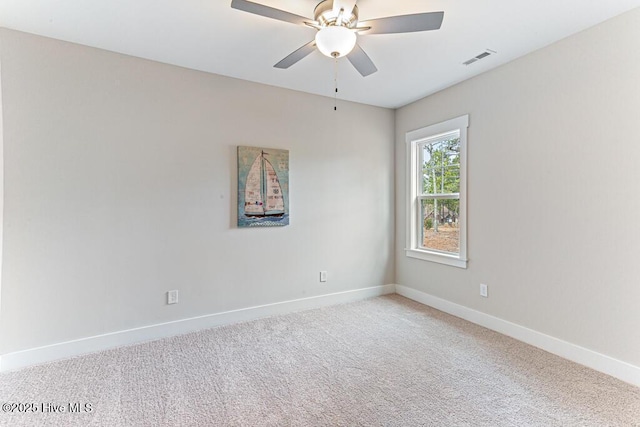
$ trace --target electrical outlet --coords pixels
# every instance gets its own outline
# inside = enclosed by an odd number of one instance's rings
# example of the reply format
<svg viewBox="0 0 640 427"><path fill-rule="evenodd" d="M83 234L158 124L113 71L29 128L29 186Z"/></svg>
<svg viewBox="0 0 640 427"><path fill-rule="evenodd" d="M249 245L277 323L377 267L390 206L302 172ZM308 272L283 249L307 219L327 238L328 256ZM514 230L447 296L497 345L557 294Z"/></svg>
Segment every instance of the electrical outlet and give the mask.
<svg viewBox="0 0 640 427"><path fill-rule="evenodd" d="M485 284L480 284L480 296L487 298L488 296L488 286Z"/></svg>
<svg viewBox="0 0 640 427"><path fill-rule="evenodd" d="M327 282L327 271L320 271L320 282Z"/></svg>
<svg viewBox="0 0 640 427"><path fill-rule="evenodd" d="M178 302L178 290L167 291L167 304L177 304Z"/></svg>

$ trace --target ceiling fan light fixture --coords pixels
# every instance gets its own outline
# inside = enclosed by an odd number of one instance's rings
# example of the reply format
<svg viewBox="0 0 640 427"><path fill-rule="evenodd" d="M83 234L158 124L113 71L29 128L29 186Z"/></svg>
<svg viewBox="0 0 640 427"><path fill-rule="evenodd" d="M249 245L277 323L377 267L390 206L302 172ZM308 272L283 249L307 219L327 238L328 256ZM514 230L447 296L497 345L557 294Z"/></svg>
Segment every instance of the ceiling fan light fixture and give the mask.
<svg viewBox="0 0 640 427"><path fill-rule="evenodd" d="M355 46L357 38L355 32L343 26L329 26L318 31L315 38L316 44L321 53L329 57L336 58L342 57L349 54Z"/></svg>

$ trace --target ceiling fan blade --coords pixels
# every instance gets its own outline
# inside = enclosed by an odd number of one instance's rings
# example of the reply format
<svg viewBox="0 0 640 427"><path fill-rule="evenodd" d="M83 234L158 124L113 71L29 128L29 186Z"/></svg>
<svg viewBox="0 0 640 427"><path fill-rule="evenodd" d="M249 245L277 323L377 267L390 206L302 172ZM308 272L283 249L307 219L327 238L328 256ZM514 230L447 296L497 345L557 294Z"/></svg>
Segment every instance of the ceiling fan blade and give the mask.
<svg viewBox="0 0 640 427"><path fill-rule="evenodd" d="M376 34L381 34L402 33L423 31L436 30L440 28L444 17L444 12L435 12L396 16L370 20L360 23L359 25L372 27L371 29L363 33L363 35Z"/></svg>
<svg viewBox="0 0 640 427"><path fill-rule="evenodd" d="M231 7L235 9L240 10L262 16L282 21L303 25L309 21L314 21L307 18L284 11L274 8L245 0L232 0Z"/></svg>
<svg viewBox="0 0 640 427"><path fill-rule="evenodd" d="M295 51L273 66L276 68L286 69L293 65L307 56L315 50L316 46L315 39Z"/></svg>
<svg viewBox="0 0 640 427"><path fill-rule="evenodd" d="M376 72L377 68L369 57L357 43L352 51L352 52L347 55L347 57L351 63L362 76L365 77Z"/></svg>

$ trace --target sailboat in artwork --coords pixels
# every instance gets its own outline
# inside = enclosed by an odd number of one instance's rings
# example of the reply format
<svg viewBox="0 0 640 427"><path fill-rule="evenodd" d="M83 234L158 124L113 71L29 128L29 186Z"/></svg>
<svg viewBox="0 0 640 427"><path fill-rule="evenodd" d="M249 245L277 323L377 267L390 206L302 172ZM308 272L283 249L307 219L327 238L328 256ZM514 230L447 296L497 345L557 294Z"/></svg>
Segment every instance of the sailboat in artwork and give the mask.
<svg viewBox="0 0 640 427"><path fill-rule="evenodd" d="M273 166L265 156L269 154L262 150L252 165L247 176L245 188L245 199L244 214L248 217L280 217L285 214L284 199L282 189L277 175Z"/></svg>

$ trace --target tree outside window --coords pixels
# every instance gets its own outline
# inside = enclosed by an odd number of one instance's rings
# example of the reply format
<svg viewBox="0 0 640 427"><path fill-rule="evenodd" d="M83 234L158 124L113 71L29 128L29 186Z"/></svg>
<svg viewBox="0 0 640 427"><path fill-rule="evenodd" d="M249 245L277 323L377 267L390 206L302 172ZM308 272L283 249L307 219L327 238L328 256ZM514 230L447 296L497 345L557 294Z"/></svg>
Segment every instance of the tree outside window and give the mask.
<svg viewBox="0 0 640 427"><path fill-rule="evenodd" d="M459 253L459 211L460 203L459 199L460 187L460 139L457 134L450 136L446 139L420 144L422 177L421 217L422 221L422 233L421 246L429 249L453 253Z"/></svg>

